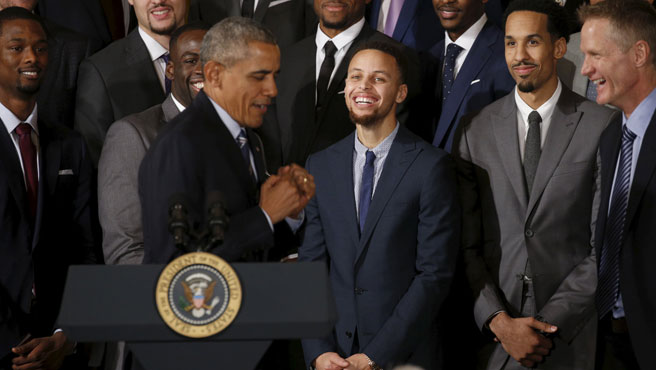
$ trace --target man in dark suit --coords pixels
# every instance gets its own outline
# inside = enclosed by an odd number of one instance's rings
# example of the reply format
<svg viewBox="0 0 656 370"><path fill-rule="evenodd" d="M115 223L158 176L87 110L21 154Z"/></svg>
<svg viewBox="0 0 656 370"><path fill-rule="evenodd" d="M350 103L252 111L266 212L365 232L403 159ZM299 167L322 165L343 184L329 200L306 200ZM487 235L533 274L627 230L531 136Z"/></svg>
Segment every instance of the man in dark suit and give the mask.
<svg viewBox="0 0 656 370"><path fill-rule="evenodd" d="M392 367L396 364L413 364L428 369L439 369L437 314L450 286L457 250L460 221L454 172L447 154L431 146L399 124L395 114L397 105L405 99L408 90L404 80L406 66L402 49L390 41L371 41L362 45L350 61L344 94L351 118L356 126L356 131L332 146L307 158L308 171L314 176L318 191L306 208L307 224L303 245L299 250L299 261L324 261L329 269L332 291L336 301L337 319L333 332L324 338L302 341L306 362L319 370L341 368L368 370Z"/></svg>
<svg viewBox="0 0 656 370"><path fill-rule="evenodd" d="M622 119L614 122L603 132L600 143L601 163L601 198L595 241L599 268L598 275L597 305L599 320L597 369L650 369L654 367L653 352L656 347L656 321L654 317L656 310L656 271L653 267L656 256L656 181L654 174L656 163L656 11L644 0L607 0L598 4L584 7L579 14L583 25L581 33L581 46L585 59L581 72L597 85L597 103L613 105L622 111Z"/></svg>
<svg viewBox="0 0 656 370"><path fill-rule="evenodd" d="M556 63L566 52L568 25L564 9L551 0L515 0L508 6L505 30L507 66L517 84L515 91L474 114L465 116L456 135L453 152L456 158L463 215L463 257L467 276L474 295L474 315L478 328L491 336L482 360L488 369L522 369L536 366L542 369L592 369L596 331L594 298L596 288L595 225L599 196L599 180L598 141L604 128L617 117L616 112L592 102L564 87L556 74Z"/></svg>
<svg viewBox="0 0 656 370"><path fill-rule="evenodd" d="M103 11L102 0L30 0L38 4L37 12L42 17L60 25L64 25L74 31L86 36L89 40L93 50L99 50L111 43L113 36L111 32L105 15ZM119 3L123 0L115 0ZM125 37L124 33L119 37Z"/></svg>
<svg viewBox="0 0 656 370"><path fill-rule="evenodd" d="M201 50L201 58L205 80L203 89L189 107L169 123L169 129L159 135L144 158L139 173L139 194L142 206L144 245L144 263L165 263L180 254L168 230L168 204L171 196L181 194L185 197L191 225L204 225L207 220L206 197L212 190L222 193L225 210L230 219L223 244L210 251L230 261L239 259L266 260L265 255L274 244L274 230L282 232L287 226L284 221L287 216L297 217L314 191L312 178L299 166L283 168L278 175L267 177L261 142L252 130L262 125L262 118L277 91L274 76L279 69L279 50L271 33L257 22L241 17L230 17L211 28L204 38ZM297 220L288 220L291 229L299 226Z"/></svg>
<svg viewBox="0 0 656 370"><path fill-rule="evenodd" d="M36 95L47 66L48 56L45 26L39 18L23 8L11 7L0 12L0 116L3 125L0 131L0 148L2 160L0 180L1 235L0 256L0 368L54 368L59 368L67 355L73 352L74 347L65 334L54 327L60 304L67 270L70 265L95 261L94 246L94 217L91 166L82 137L61 126L47 126L37 119Z"/></svg>
<svg viewBox="0 0 656 370"><path fill-rule="evenodd" d="M82 62L79 73L75 117L75 129L85 137L93 160L97 164L106 132L111 123L130 114L137 113L162 102L166 96L168 83L164 73L166 62L169 57L168 51L170 35L173 31L186 22L187 12L187 0L165 0L157 3L147 0L129 0L135 10L139 26L126 37L114 43Z"/></svg>
<svg viewBox="0 0 656 370"><path fill-rule="evenodd" d="M415 50L420 51L427 50L443 39L444 35L443 30L429 0L372 0L368 7L367 20L374 28L405 45Z"/></svg>
<svg viewBox="0 0 656 370"><path fill-rule="evenodd" d="M465 114L479 110L510 92L515 85L508 71L504 58L504 46L503 33L495 24L488 20L484 12L484 0L463 1L433 0L434 8L445 31L445 39L433 47L430 52L437 61L434 76L431 80L436 81L435 98L441 108L435 111L440 113L435 119L435 132L432 144L450 152L457 125Z"/></svg>
<svg viewBox="0 0 656 370"><path fill-rule="evenodd" d="M317 20L312 5L312 0L191 0L190 15L190 20L201 20L210 24L214 24L227 17L234 16L242 16L256 20L272 31L276 38L278 45L283 49L301 40L315 31Z"/></svg>

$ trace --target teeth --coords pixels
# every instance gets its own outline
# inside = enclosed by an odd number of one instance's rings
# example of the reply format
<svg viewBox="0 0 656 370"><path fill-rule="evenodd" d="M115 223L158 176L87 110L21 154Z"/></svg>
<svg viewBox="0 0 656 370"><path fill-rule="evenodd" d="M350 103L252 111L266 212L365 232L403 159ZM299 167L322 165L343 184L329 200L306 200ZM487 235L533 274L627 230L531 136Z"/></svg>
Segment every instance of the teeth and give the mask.
<svg viewBox="0 0 656 370"><path fill-rule="evenodd" d="M168 10L160 10L158 11L154 11L153 14L158 15L162 15L168 13Z"/></svg>
<svg viewBox="0 0 656 370"><path fill-rule="evenodd" d="M600 84L606 82L606 80L602 78L598 79L591 81L596 84Z"/></svg>
<svg viewBox="0 0 656 370"><path fill-rule="evenodd" d="M373 104L374 102L374 100L369 98L361 97L357 97L355 100L356 103L361 104Z"/></svg>
<svg viewBox="0 0 656 370"><path fill-rule="evenodd" d="M31 76L36 76L37 74L37 72L29 72L25 71L27 72L20 72L23 74Z"/></svg>
<svg viewBox="0 0 656 370"><path fill-rule="evenodd" d="M204 86L204 82L199 82L192 84L192 86L200 90L201 88L202 90Z"/></svg>

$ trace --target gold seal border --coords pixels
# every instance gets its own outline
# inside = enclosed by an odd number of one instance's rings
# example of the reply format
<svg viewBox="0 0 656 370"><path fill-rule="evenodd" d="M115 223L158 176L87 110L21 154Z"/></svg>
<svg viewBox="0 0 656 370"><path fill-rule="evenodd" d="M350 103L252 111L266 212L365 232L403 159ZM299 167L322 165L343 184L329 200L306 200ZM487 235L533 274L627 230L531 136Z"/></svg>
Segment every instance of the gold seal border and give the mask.
<svg viewBox="0 0 656 370"><path fill-rule="evenodd" d="M156 285L155 300L158 311L164 322L174 331L186 337L195 338L205 338L221 332L231 324L236 317L241 306L242 296L242 289L240 281L234 269L223 259L213 254L202 252L194 252L180 256L167 265L161 273ZM183 269L193 265L206 265L215 269L222 275L228 285L229 301L224 313L215 320L205 325L191 325L177 317L170 306L168 297L170 285L174 277Z"/></svg>

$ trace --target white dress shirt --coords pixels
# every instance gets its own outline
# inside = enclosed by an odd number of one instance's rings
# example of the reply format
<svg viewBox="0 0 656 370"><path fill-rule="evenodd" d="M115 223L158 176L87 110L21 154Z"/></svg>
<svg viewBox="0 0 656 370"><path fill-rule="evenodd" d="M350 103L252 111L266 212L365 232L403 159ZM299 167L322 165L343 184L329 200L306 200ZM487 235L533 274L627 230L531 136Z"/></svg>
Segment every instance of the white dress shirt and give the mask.
<svg viewBox="0 0 656 370"><path fill-rule="evenodd" d="M320 69L325 57L324 46L327 41L332 41L337 49L337 50L334 56L335 60L335 65L330 78L328 86L329 87L336 72L349 49L355 39L360 33L363 28L366 20L363 17L362 19L340 33L332 39L331 39L323 32L319 26L316 34L315 41L317 49L316 52L316 62L315 81L317 81L319 77Z"/></svg>
<svg viewBox="0 0 656 370"><path fill-rule="evenodd" d="M475 41L487 21L487 17L484 13L479 20L476 22L456 40L452 41L449 36L447 31L445 31L445 42L444 55L446 55L447 46L454 43L463 49L455 60L454 79L455 79Z"/></svg>
<svg viewBox="0 0 656 370"><path fill-rule="evenodd" d="M516 86L515 89L515 100L517 108L518 136L519 140L520 156L522 163L524 159L524 151L526 138L529 126L528 121L528 117L531 112L535 110L540 114L542 121L540 124L541 131L540 129L541 148L543 147L551 121L552 115L562 91L562 85L559 79L558 84L556 89L551 97L537 109L532 108L522 100Z"/></svg>
<svg viewBox="0 0 656 370"><path fill-rule="evenodd" d="M161 56L169 52L169 51L153 38L144 30L139 25L138 30L141 37L145 44L150 56L157 75L160 81L163 90L165 91L165 74L166 64L162 58L161 60Z"/></svg>
<svg viewBox="0 0 656 370"><path fill-rule="evenodd" d="M173 93L170 94L173 101L179 112L182 112L187 108L179 102L175 97Z"/></svg>
<svg viewBox="0 0 656 370"><path fill-rule="evenodd" d="M8 133L14 144L24 177L24 183L27 187L27 180L25 177L25 172L20 149L19 144L19 137L15 130L19 124L24 122L27 123L32 127L32 136L31 134L32 142L36 148L37 168L37 179L40 178L39 160L38 160L40 152L39 137L37 121L37 106L35 105L32 112L25 121L23 121L18 118L6 107L0 102L0 118L3 122Z"/></svg>

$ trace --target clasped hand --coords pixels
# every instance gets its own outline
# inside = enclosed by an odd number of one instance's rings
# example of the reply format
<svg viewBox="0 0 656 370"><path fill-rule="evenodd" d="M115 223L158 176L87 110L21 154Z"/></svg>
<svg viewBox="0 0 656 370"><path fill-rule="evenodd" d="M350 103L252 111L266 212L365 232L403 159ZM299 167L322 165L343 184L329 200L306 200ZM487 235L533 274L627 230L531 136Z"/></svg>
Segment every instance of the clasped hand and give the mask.
<svg viewBox="0 0 656 370"><path fill-rule="evenodd" d="M280 168L277 174L269 177L262 185L260 191L260 206L269 216L274 224L281 221L286 217L298 218L300 213L315 194L315 189L314 178L303 168L295 164L291 164Z"/></svg>

